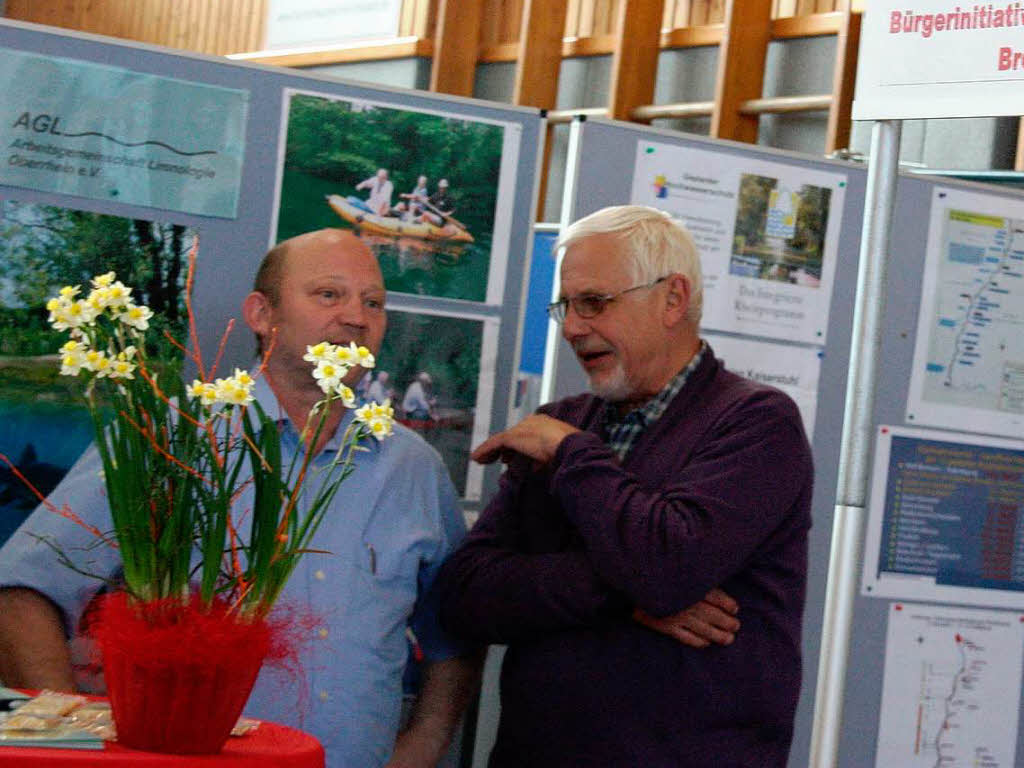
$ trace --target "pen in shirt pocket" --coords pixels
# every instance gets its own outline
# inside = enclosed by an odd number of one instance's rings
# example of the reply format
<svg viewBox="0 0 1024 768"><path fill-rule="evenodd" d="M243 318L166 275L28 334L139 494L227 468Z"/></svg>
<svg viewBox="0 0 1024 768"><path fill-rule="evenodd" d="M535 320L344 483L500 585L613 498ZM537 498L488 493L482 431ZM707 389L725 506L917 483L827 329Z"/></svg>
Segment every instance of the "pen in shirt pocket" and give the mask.
<svg viewBox="0 0 1024 768"><path fill-rule="evenodd" d="M417 638L411 627L406 626L405 633L408 640L412 648L413 658L415 662L422 662L424 659L424 654Z"/></svg>
<svg viewBox="0 0 1024 768"><path fill-rule="evenodd" d="M376 552L374 548L370 543L366 543L366 547L368 551L369 555L370 568L371 574L376 575L377 571L377 557Z"/></svg>

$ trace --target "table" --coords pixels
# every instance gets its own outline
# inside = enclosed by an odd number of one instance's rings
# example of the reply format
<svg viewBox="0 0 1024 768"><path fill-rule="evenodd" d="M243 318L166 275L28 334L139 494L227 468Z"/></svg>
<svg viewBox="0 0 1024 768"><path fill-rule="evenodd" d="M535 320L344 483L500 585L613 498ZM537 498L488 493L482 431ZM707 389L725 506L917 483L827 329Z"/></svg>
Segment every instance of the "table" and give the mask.
<svg viewBox="0 0 1024 768"><path fill-rule="evenodd" d="M93 768L133 768L138 765L154 768L263 768L323 768L325 763L324 749L315 738L295 729L262 721L258 728L241 737L231 737L219 755L170 755L138 751L110 742L104 743L104 750L43 748L0 746L0 763L6 768Z"/></svg>

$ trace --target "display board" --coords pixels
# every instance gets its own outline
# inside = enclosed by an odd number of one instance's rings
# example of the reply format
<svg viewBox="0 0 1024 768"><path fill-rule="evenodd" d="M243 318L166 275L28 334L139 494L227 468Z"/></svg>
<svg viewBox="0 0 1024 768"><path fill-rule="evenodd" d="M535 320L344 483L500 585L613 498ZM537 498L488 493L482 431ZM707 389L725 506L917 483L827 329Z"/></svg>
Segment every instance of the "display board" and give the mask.
<svg viewBox="0 0 1024 768"><path fill-rule="evenodd" d="M193 299L201 347L211 359L230 319L238 320L224 351L221 370L253 363L253 339L240 320L240 303L251 288L256 266L268 247L290 236L328 226L355 230L378 256L388 289L389 327L375 373L386 370L395 404L423 371L430 374L436 406L430 419L403 419L441 452L469 511L474 509L496 483L497 469L484 470L468 461L469 447L506 424L516 379L517 331L529 262L542 118L539 111L434 94L360 84L284 69L244 64L32 25L0 20L0 103L6 152L0 168L0 326L24 331L6 333L0 352L0 417L18 429L5 430L0 448L47 484L73 461L88 439L89 427L60 407L67 397L42 369L51 366L42 303L56 288L111 269L140 283L136 295L183 317L184 257L197 235L200 243ZM422 187L431 195L444 188L454 208L441 217L422 216L432 205L407 197ZM414 207L401 217L361 209L386 192L392 206ZM3 475L0 492L15 488Z"/></svg>
<svg viewBox="0 0 1024 768"><path fill-rule="evenodd" d="M1011 369L1019 329L1012 317L1024 315L1024 304L1014 297L1012 274L1002 284L999 272L1016 272L1013 241L1017 235L1014 214L1024 200L1019 190L903 174L897 192L874 424L876 435L860 596L856 599L840 752L842 766L930 766L939 764L1017 765L1024 754L1019 707L1007 718L1007 699L985 695L993 678L1006 689L1021 689L1021 644L1006 639L1009 625L1020 625L1024 603L1013 576L1022 507L1013 495L1021 474L1016 468L1024 443L1004 437L1003 423L1016 419L1020 404L999 394L1012 391L1012 377L988 376L992 370ZM936 652L933 633L921 632L892 648L886 640L901 630L893 627L895 605L936 601L922 615L941 617L947 646ZM912 666L919 686L902 690L890 669ZM895 736L887 721L907 722L921 712L921 725ZM900 559L883 550L883 536L894 538ZM976 409L985 418L963 419L963 409ZM954 369L949 387L933 384ZM986 722L1003 724L996 736Z"/></svg>
<svg viewBox="0 0 1024 768"><path fill-rule="evenodd" d="M706 271L719 277L719 286L706 296L704 336L732 370L785 388L801 407L813 447L816 471L804 635L804 680L789 765L807 766L835 501L866 179L865 167L600 119L588 119L572 125L563 224L609 205L641 202L665 209L693 224ZM969 704L975 706L993 680L1009 680L1009 688L1020 689L1021 657L1017 612L1004 609L1018 605L1020 591L1000 590L1000 599L965 600L970 606L920 606L921 601L954 602L944 591L891 591L895 574L884 572L886 587L866 586L856 601L838 764L849 767L935 765L938 758L971 752L1009 766L1019 754L1018 714L955 719L968 704L954 696L956 712L939 711L939 695L948 696L955 684L978 682ZM944 254L949 266L931 268L950 292L964 262L989 273L969 275L974 290L956 306L969 320L982 311L982 334L1013 324L1013 274L994 286L1009 292L977 296L979 287L991 288L991 271L1014 273L1017 261L1008 244L1016 232L1013 214L1023 197L1011 191L916 175L900 176L875 422L938 441L951 440L948 421L937 423L944 431L922 429L908 398L915 375L915 349L948 325L949 316L920 309L926 259ZM803 303L808 312L788 339L773 327L781 315L752 326L734 312L738 300L763 294L762 307L796 305L778 296L798 296L816 269L828 294ZM787 209L799 213L802 201L824 196L808 187L830 190L827 220L817 219L822 258L793 263L795 231L789 229L781 193L798 193ZM574 357L551 326L544 390L551 399L585 390L588 385ZM972 521L976 554L1003 535L1020 537L1024 509L1008 497L1002 513ZM1014 484L1012 442L1004 438L953 433L959 443L981 443L1000 479ZM914 670L932 670L928 699L892 699L906 689L900 670L915 647ZM1001 397L996 393L984 400L972 389L971 405L982 402L997 425L1017 417L1012 380ZM977 366L1009 371L1012 354L998 355L1017 340L1009 337L1004 345L982 339L962 354L988 350ZM750 248L753 225L743 217L744 198L759 211L762 240L781 238L771 250ZM951 567L940 577L922 577L950 589L976 590L984 585ZM930 536L931 520L904 517L902 548L914 537ZM988 213L987 228L963 230L961 218L948 211L965 209L978 215ZM895 528L878 528L873 542L876 566ZM887 719L919 724L915 728L879 730L883 708ZM910 714L898 710L919 706L923 719L940 727L931 734ZM728 304L725 317L709 306L716 296ZM821 328L821 343L808 342L807 329ZM1013 702L1004 697L985 705L1004 709ZM890 614L909 617L905 627L891 621ZM932 221L952 223L936 233ZM668 158L659 169L651 156ZM954 538L955 520L943 534ZM925 376L931 358L922 352ZM966 418L957 429L979 423ZM887 650L887 635L899 638Z"/></svg>

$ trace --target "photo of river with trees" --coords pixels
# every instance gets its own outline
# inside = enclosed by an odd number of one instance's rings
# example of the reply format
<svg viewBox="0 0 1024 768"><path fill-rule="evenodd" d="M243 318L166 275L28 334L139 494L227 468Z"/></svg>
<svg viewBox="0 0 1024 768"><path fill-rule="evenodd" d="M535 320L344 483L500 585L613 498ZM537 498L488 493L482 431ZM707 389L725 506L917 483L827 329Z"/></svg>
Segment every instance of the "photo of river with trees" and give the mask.
<svg viewBox="0 0 1024 768"><path fill-rule="evenodd" d="M61 376L58 351L67 334L50 329L45 303L64 285L81 285L85 293L93 276L111 271L133 290L132 298L154 310L152 339L164 330L185 341L186 315L184 297L187 257L195 233L181 225L112 216L65 208L3 200L0 204L0 424L0 449L42 493L49 493L92 440L92 428L78 378ZM5 464L0 467L0 543L10 534L39 502ZM160 353L165 359L172 356L170 341Z"/></svg>

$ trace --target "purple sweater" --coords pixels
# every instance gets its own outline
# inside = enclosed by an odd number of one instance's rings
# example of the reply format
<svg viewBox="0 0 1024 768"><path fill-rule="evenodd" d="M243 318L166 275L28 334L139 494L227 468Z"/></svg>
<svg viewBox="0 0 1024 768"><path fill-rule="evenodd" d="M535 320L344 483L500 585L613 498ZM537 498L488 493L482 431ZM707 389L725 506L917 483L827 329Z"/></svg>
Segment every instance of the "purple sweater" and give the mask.
<svg viewBox="0 0 1024 768"><path fill-rule="evenodd" d="M524 462L510 466L496 495L462 545L441 569L442 619L451 631L470 642L508 644L501 677L501 718L490 766L700 767L785 766L801 679L800 631L805 592L807 547L813 474L811 454L795 404L782 393L727 372L709 351L659 421L648 426L622 464L601 440L602 400L585 394L540 409L585 431L565 438L550 465L535 471ZM631 620L633 606L657 616L674 614L695 603L717 585L739 602L741 627L732 646L692 649Z"/></svg>

